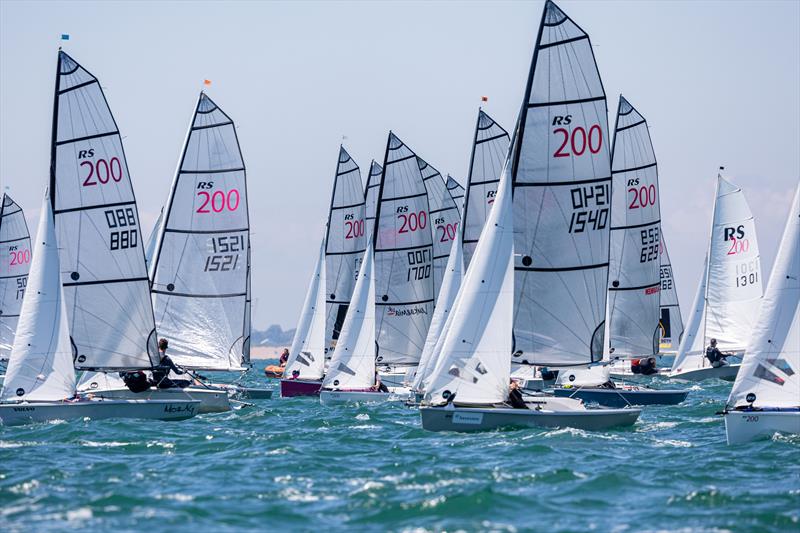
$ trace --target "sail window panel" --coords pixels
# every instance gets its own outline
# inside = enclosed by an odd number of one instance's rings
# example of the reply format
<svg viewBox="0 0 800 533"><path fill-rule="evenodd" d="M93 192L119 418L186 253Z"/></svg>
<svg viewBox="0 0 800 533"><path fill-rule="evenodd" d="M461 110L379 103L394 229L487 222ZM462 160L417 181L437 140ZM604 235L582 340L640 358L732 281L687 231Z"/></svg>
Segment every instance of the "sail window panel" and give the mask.
<svg viewBox="0 0 800 533"><path fill-rule="evenodd" d="M175 363L195 368L222 369L239 367L241 360L241 347L244 316L242 312L246 295L242 294L238 296L206 298L180 298L180 304L177 299L157 301L170 303L156 308L156 319L159 325L159 335L169 339L169 352Z"/></svg>
<svg viewBox="0 0 800 533"><path fill-rule="evenodd" d="M97 138L56 146L57 165L56 170L56 186L55 211L58 216L60 211L127 202L133 202L134 198L120 137L116 135Z"/></svg>
<svg viewBox="0 0 800 533"><path fill-rule="evenodd" d="M70 141L74 139L115 132L117 128L98 82L58 95L58 130L56 138L57 143ZM63 86L59 89L64 90Z"/></svg>
<svg viewBox="0 0 800 533"><path fill-rule="evenodd" d="M568 182L610 178L610 164L608 148L608 132L605 99L591 102L533 108L528 109L519 163L514 184L529 183Z"/></svg>
<svg viewBox="0 0 800 533"><path fill-rule="evenodd" d="M555 102L578 101L604 97L604 91L595 62L589 38L561 45L539 49L529 105L551 104ZM605 101L602 106L605 113Z"/></svg>
<svg viewBox="0 0 800 533"><path fill-rule="evenodd" d="M153 283L153 289L165 294L188 295L193 296L246 294L247 251L249 238L247 230L223 235L165 232L158 267ZM156 298L157 303L163 299Z"/></svg>

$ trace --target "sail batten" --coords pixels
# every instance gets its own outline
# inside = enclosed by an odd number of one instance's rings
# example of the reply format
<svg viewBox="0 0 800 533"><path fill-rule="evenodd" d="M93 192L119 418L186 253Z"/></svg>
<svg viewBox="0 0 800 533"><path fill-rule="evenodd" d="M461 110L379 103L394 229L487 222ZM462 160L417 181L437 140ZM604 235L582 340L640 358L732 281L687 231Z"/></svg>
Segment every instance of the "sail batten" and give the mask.
<svg viewBox="0 0 800 533"><path fill-rule="evenodd" d="M75 353L75 367L81 369L118 370L148 368L157 362L155 331L139 217L119 130L97 79L61 50L58 55L51 153L50 198L60 250L59 254L66 306Z"/></svg>
<svg viewBox="0 0 800 533"><path fill-rule="evenodd" d="M233 120L205 94L201 93L194 110L168 199L150 267L152 301L159 333L170 342L170 356L179 364L188 368L212 370L240 370L245 362L249 331L245 331L249 306L250 244L246 170Z"/></svg>

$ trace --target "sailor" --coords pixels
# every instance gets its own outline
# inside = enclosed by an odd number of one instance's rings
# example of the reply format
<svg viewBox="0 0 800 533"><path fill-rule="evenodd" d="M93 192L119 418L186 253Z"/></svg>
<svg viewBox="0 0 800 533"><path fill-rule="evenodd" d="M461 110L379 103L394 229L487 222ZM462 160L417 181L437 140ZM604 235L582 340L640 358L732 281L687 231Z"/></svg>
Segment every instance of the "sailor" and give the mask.
<svg viewBox="0 0 800 533"><path fill-rule="evenodd" d="M281 367L285 367L288 362L289 356L289 350L285 347L279 359L279 366Z"/></svg>
<svg viewBox="0 0 800 533"><path fill-rule="evenodd" d="M510 380L508 402L513 408L518 409L529 409L525 402L517 382L513 380Z"/></svg>
<svg viewBox="0 0 800 533"><path fill-rule="evenodd" d="M387 386L383 384L381 380L377 370L375 372L375 384L372 388L373 391L380 392L388 393L390 392Z"/></svg>
<svg viewBox="0 0 800 533"><path fill-rule="evenodd" d="M166 353L168 346L168 341L164 338L160 338L158 345L160 356L159 364L153 368L152 375L153 384L159 388L164 388L185 387L192 383L188 380L171 380L168 376L171 371L179 375L185 374L185 371L176 365Z"/></svg>
<svg viewBox="0 0 800 533"><path fill-rule="evenodd" d="M729 354L726 354L720 351L717 347L717 341L714 337L710 341L710 345L706 349L706 357L714 368L718 368L727 364L727 358Z"/></svg>

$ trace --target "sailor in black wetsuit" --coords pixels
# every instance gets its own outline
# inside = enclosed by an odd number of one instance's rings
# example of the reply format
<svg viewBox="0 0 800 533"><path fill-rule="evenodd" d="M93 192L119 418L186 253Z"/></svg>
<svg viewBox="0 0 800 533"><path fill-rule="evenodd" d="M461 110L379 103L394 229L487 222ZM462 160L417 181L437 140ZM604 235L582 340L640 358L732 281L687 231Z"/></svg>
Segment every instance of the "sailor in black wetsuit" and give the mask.
<svg viewBox="0 0 800 533"><path fill-rule="evenodd" d="M186 380L173 380L168 377L171 371L179 375L185 374L185 371L176 365L166 353L168 347L168 343L167 339L163 338L159 340L160 363L152 370L152 380L154 385L159 388L163 388L185 387L190 385L192 381Z"/></svg>
<svg viewBox="0 0 800 533"><path fill-rule="evenodd" d="M516 381L511 380L509 387L509 393L508 402L513 408L518 409L528 409L518 385Z"/></svg>
<svg viewBox="0 0 800 533"><path fill-rule="evenodd" d="M720 367L727 364L726 357L729 355L720 351L717 347L717 341L713 337L710 341L710 345L706 349L706 357L714 368Z"/></svg>

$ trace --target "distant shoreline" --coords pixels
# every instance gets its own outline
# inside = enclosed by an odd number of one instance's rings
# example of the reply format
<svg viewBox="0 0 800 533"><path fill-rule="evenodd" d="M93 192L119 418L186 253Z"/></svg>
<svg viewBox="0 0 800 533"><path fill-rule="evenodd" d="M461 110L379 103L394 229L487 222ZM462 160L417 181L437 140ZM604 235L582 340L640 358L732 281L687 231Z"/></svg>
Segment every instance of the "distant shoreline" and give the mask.
<svg viewBox="0 0 800 533"><path fill-rule="evenodd" d="M251 360L278 360L284 349L289 349L289 346L255 346L251 348Z"/></svg>

